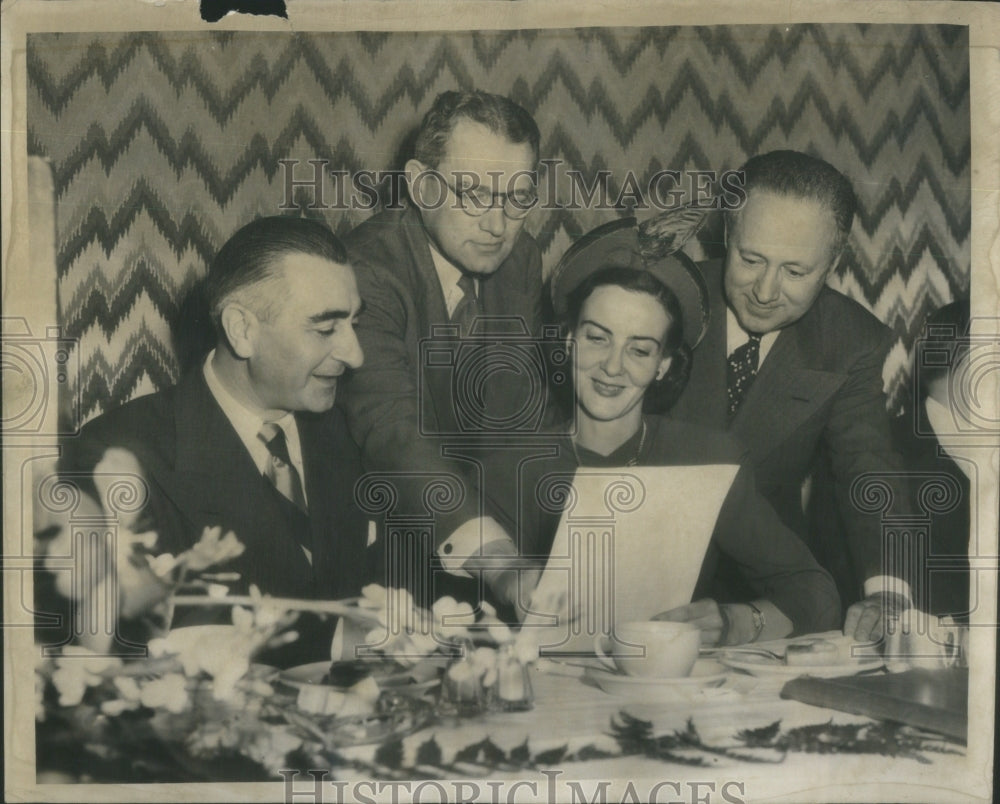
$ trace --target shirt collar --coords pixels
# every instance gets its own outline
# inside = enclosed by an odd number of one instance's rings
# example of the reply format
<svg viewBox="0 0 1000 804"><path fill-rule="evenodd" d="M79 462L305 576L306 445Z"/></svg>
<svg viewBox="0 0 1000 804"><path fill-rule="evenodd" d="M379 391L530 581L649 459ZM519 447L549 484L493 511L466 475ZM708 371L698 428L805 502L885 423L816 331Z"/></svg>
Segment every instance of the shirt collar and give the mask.
<svg viewBox="0 0 1000 804"><path fill-rule="evenodd" d="M261 413L247 406L233 395L225 386L215 371L212 363L215 353L214 348L205 360L203 371L206 382L211 393L252 457L259 470L263 473L270 458L267 447L258 435L265 420ZM302 478L302 468L301 447L294 415L289 412L278 418L270 420L282 427L292 462L300 472Z"/></svg>
<svg viewBox="0 0 1000 804"><path fill-rule="evenodd" d="M463 277L462 271L455 266L441 254L437 250L429 241L430 250L436 273L441 287L449 317L453 314L464 295L464 291L458 285L459 280ZM475 279L476 291L479 294L479 281Z"/></svg>
<svg viewBox="0 0 1000 804"><path fill-rule="evenodd" d="M726 309L726 354L730 355L735 350L749 341L749 334L743 329L731 308L727 304ZM759 352L758 366L761 365L780 333L780 330L775 330L761 336Z"/></svg>

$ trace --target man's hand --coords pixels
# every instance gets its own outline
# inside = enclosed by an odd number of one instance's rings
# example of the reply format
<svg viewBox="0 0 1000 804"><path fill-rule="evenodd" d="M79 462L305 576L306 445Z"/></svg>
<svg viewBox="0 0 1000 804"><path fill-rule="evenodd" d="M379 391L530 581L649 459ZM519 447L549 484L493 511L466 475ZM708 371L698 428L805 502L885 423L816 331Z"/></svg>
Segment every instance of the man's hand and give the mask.
<svg viewBox="0 0 1000 804"><path fill-rule="evenodd" d="M909 607L909 601L895 593L879 592L851 605L847 612L843 630L844 634L859 642L880 641L885 633L887 619L897 615Z"/></svg>
<svg viewBox="0 0 1000 804"><path fill-rule="evenodd" d="M657 614L651 619L678 622L688 622L698 627L701 632L701 644L713 646L719 644L727 629L719 605L713 599L703 599L698 601Z"/></svg>
<svg viewBox="0 0 1000 804"><path fill-rule="evenodd" d="M481 572L484 581L490 590L497 602L513 606L519 619L523 619L526 612L520 601L530 599L530 595L539 581L541 570L537 568L520 568L521 560L516 547L512 540L505 538L487 542L477 555L471 557L461 566L469 572Z"/></svg>

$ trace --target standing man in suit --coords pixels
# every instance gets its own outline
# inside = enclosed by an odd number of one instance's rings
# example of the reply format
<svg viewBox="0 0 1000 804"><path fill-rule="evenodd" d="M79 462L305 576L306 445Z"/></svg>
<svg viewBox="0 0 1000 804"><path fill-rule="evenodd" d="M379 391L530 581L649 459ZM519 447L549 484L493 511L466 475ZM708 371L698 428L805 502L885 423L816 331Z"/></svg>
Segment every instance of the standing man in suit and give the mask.
<svg viewBox="0 0 1000 804"><path fill-rule="evenodd" d="M353 487L361 472L360 458L334 402L338 384L347 370L360 368L364 356L354 330L362 302L343 246L324 225L301 219L274 217L258 219L239 230L222 248L210 266L205 286L217 343L202 364L169 389L140 398L95 419L64 447L63 470L90 473L109 447L124 447L137 457L149 488L145 523L160 536L154 552L177 554L194 546L205 527L218 526L235 533L246 549L217 570L240 573L231 591L244 594L252 583L269 595L334 599L356 595L378 567L368 547L368 523L354 500ZM329 657L329 640L318 649Z"/></svg>
<svg viewBox="0 0 1000 804"><path fill-rule="evenodd" d="M902 604L909 591L883 567L880 517L861 513L851 501L851 484L864 473L901 471L902 461L893 449L882 383L882 366L893 340L891 331L861 306L825 284L838 262L852 226L856 202L849 180L825 161L794 151L776 151L751 158L742 168L747 201L741 208L726 214L726 260L707 263L702 267L711 292L711 325L694 363L689 383L671 414L677 418L730 430L747 448L761 491L789 527L807 537L801 490L825 450L829 458L837 504L845 532L840 549L849 553L857 580L863 583L862 600L849 610L844 630L864 639L879 632L887 604ZM901 479L894 491L897 504L906 505L907 491Z"/></svg>
<svg viewBox="0 0 1000 804"><path fill-rule="evenodd" d="M535 169L538 158L540 132L529 113L508 98L479 91L439 94L419 127L412 157L405 165L409 198L400 209L387 209L357 227L346 240L366 309L357 332L368 358L365 368L351 377L341 401L353 436L360 446L367 470L457 474L470 492L477 483L469 461L446 461L440 448L447 442L469 449L480 437L476 421L511 422L536 401L539 379L497 364L491 367L485 350L475 353L483 381L466 395L452 384L456 371L423 365L420 342L430 338L455 351L489 329L471 329L475 317L508 317L506 334L538 335L541 322L541 257L535 241L523 228L527 214L537 202ZM516 548L490 519L482 529L454 534L439 526L434 549L449 571L470 570L472 554L516 554ZM418 510L424 483L400 478L397 485L402 504ZM514 573L484 573L484 578L502 600L512 595ZM469 516L456 516L455 523L478 516L477 500L470 500ZM441 324L450 326L450 335L439 338Z"/></svg>

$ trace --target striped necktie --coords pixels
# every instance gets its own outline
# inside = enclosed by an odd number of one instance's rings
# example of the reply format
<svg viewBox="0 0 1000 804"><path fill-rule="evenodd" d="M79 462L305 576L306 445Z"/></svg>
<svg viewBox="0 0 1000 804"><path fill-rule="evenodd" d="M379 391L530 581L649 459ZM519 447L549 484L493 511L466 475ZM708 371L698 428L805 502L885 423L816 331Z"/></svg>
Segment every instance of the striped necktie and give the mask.
<svg viewBox="0 0 1000 804"><path fill-rule="evenodd" d="M281 426L273 422L264 422L258 436L266 445L271 456L265 468L264 474L281 494L304 513L308 513L302 482L298 472L291 462L288 450L285 433Z"/></svg>
<svg viewBox="0 0 1000 804"><path fill-rule="evenodd" d="M479 302L476 292L475 281L471 276L463 275L457 283L464 295L460 300L450 318L450 322L459 326L461 335L469 336L474 321L481 313Z"/></svg>

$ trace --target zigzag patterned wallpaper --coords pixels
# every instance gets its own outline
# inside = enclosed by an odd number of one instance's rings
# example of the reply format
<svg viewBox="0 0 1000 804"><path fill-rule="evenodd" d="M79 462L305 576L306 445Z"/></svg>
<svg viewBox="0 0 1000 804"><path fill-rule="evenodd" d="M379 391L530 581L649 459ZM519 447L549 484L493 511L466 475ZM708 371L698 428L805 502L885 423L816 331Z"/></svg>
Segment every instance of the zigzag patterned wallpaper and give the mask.
<svg viewBox="0 0 1000 804"><path fill-rule="evenodd" d="M542 157L560 159L591 181L599 170L611 171L613 199L627 170L634 170L642 187L659 169L734 169L750 154L785 146L816 153L844 170L854 182L862 206L841 268L830 284L867 305L899 335L885 370L894 407L904 402L912 343L927 312L969 289L970 171L968 36L957 26L800 25L685 28L593 29L445 34L246 34L242 33L36 34L27 40L29 151L51 160L56 188L58 293L64 334L79 339L81 407L86 417L173 382L179 370L169 331L183 297L227 235L257 214L275 214L283 199L285 175L278 159L301 159L295 178L312 175L307 159L327 159L331 171L393 168L402 141L440 90L477 87L510 95L535 115L542 132ZM613 209L553 209L534 212L527 227L538 237L549 270L576 236L616 215ZM313 211L342 233L368 214L357 210Z"/></svg>

